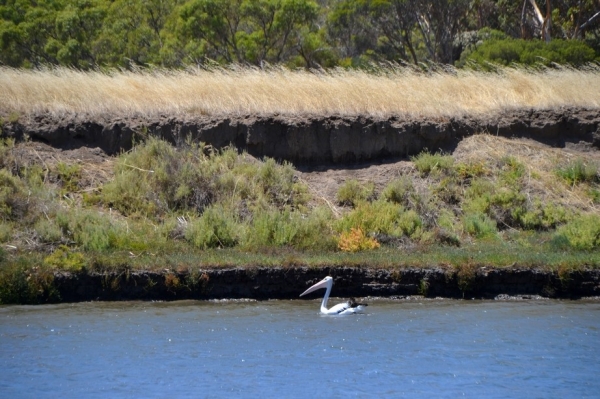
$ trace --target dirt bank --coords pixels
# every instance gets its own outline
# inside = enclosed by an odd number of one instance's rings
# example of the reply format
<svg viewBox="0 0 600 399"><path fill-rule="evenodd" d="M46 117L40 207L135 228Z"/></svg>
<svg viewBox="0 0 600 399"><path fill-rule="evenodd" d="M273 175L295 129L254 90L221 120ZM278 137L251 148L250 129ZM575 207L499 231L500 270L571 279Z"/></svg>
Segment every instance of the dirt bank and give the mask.
<svg viewBox="0 0 600 399"><path fill-rule="evenodd" d="M443 119L425 119L394 117L387 119L378 119L367 117L310 116L294 118L281 116L263 117L250 116L217 118L200 116L181 119L165 116L153 119L108 117L90 121L83 115L53 115L47 114L23 116L15 120L7 116L3 118L2 135L21 139L27 137L34 141L41 141L59 149L98 148L110 156L130 149L135 141L149 135L159 136L173 143L182 143L189 137L219 148L230 144L255 156L267 156L301 165L341 164L356 162L368 162L417 154L423 150L452 150L464 137L481 132L507 137L529 138L555 147L572 147L583 150L600 148L600 110L562 108L550 110L515 110L487 116L465 116Z"/></svg>
<svg viewBox="0 0 600 399"><path fill-rule="evenodd" d="M600 110L565 109L543 111L520 110L493 116L466 116L441 120L392 118L380 120L364 117L322 117L288 118L282 117L198 118L176 119L164 116L155 120L109 118L91 121L82 116L61 116L43 115L3 119L2 136L31 140L16 147L16 156L49 165L65 160L85 164L81 178L82 190L101 185L112 178L114 155L131 148L135 141L149 135L156 135L178 145L190 137L218 148L232 144L256 157L267 156L290 161L298 165L298 174L316 195L331 205L340 184L350 178L374 182L380 189L395 176L413 168L405 158L426 149L451 151L455 153L468 152L479 143L473 139L492 136L472 136L482 132L517 139L514 148L527 147L530 153L540 153L549 146L572 152L585 152L596 160L600 155ZM362 267L285 268L267 267L199 270L179 273L124 270L106 273L56 273L53 284L62 302L96 300L152 300L250 298L258 299L295 298L311 284L329 274L335 278L334 296L374 296L397 297L416 295L457 298L493 298L505 296L538 296L564 298L600 296L600 270L586 270L562 272L514 267L499 269L480 267L470 270L439 267L426 269L378 269L366 266Z"/></svg>
<svg viewBox="0 0 600 399"><path fill-rule="evenodd" d="M262 300L267 299L294 299L309 286L327 275L333 276L335 281L333 295L340 297L358 296L399 297L418 295L429 297L466 298L482 298L529 297L576 298L600 296L600 270L586 270L558 273L545 270L512 268L502 269L479 269L458 271L441 267L430 269L403 269L395 270L349 267L313 269L300 267L292 268L259 268L246 269L212 269L181 273L166 273L141 271L83 274L60 273L54 277L62 301L69 302L96 300L155 300L249 298Z"/></svg>

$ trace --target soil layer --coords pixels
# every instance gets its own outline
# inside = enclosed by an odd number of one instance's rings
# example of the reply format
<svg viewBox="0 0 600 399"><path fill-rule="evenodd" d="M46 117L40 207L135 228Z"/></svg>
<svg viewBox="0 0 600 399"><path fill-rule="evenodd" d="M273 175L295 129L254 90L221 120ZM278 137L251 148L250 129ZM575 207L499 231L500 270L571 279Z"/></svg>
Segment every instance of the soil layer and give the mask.
<svg viewBox="0 0 600 399"><path fill-rule="evenodd" d="M139 117L108 117L91 120L81 115L57 115L44 114L21 117L15 121L5 117L1 135L40 141L57 148L70 150L82 147L98 148L108 155L114 155L132 148L133 144L148 135L155 135L175 144L182 144L189 138L207 143L216 148L232 145L257 157L265 156L291 162L298 166L380 161L385 159L404 157L417 154L425 149L434 152L440 150L451 151L464 137L477 133L486 133L507 137L529 138L556 147L575 147L580 150L600 148L600 110L562 108L550 110L512 110L493 115L465 116L449 118L409 118L393 117L386 119L335 116L323 117L248 116L242 117L175 117L163 116L150 119Z"/></svg>
<svg viewBox="0 0 600 399"><path fill-rule="evenodd" d="M332 294L338 297L382 297L401 298L419 295L427 297L503 299L514 298L525 299L543 297L575 299L600 296L600 270L584 270L559 273L545 270L512 268L502 269L481 268L465 272L440 267L428 269L376 269L365 267L310 268L300 267L286 268L259 267L255 268L208 269L190 273L169 273L140 271L82 274L59 273L55 275L55 283L62 301L69 302L97 300L167 300L190 299L234 299L247 298L260 300L273 299L296 299L301 292L327 275L333 276L335 283ZM322 292L311 296L321 296Z"/></svg>

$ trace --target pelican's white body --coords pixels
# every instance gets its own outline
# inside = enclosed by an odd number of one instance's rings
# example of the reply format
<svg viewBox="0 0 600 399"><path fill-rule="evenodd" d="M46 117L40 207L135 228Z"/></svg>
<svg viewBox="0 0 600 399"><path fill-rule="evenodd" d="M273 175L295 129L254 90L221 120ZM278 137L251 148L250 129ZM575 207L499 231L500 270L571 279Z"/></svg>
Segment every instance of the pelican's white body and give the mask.
<svg viewBox="0 0 600 399"><path fill-rule="evenodd" d="M360 304L350 301L338 304L328 309L327 304L333 285L333 278L327 275L324 279L310 287L299 296L305 295L318 289L327 288L321 304L320 313L326 315L343 315L361 313L363 312L366 305Z"/></svg>

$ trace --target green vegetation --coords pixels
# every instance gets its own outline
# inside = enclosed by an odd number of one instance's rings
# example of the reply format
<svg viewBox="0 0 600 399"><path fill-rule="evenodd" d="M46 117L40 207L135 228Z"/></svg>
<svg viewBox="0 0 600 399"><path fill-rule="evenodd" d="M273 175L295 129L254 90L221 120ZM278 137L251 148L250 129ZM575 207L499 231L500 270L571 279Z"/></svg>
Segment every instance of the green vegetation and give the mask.
<svg viewBox="0 0 600 399"><path fill-rule="evenodd" d="M308 68L366 66L373 63L394 61L424 67L431 63L453 63L462 57L462 62L545 64L554 62L580 65L598 59L600 43L595 1L552 1L551 43L521 38L541 38L543 34L532 4L501 1L456 0L442 3L431 0L174 0L42 0L34 2L22 0L5 0L0 5L0 64L26 68L55 65L86 69L101 67L184 67L189 65L238 63L262 66L266 63Z"/></svg>
<svg viewBox="0 0 600 399"><path fill-rule="evenodd" d="M598 54L584 42L569 40L554 40L548 43L539 40L507 39L486 40L472 52L463 54L461 62L467 64L474 63L484 67L490 63L498 65L509 66L514 64L529 65L540 65L549 66L553 64L579 66L599 60Z"/></svg>
<svg viewBox="0 0 600 399"><path fill-rule="evenodd" d="M600 191L596 165L586 157L574 161L556 160L555 172L543 174L548 166L529 163L518 152L520 144L488 136L473 136L474 146L479 149L485 140L495 140L496 157L457 159L452 155L422 153L412 159L414 169L389 181L383 188L350 180L341 185L337 197L342 207L321 206L290 164L280 164L271 159L259 160L230 148L219 150L190 141L177 147L151 137L115 159L112 177L91 188L85 187L86 166L59 161L41 166L21 158L13 142L5 141L0 147L0 243L0 303L57 301L53 280L55 271L83 273L139 269L195 270L199 267L306 265L310 266L359 265L396 268L449 265L455 268L463 291L472 283L474 265L564 268L600 267L600 219L591 193ZM172 290L189 283L173 274L168 280ZM557 189L562 195L549 195ZM428 289L425 281L419 289Z"/></svg>

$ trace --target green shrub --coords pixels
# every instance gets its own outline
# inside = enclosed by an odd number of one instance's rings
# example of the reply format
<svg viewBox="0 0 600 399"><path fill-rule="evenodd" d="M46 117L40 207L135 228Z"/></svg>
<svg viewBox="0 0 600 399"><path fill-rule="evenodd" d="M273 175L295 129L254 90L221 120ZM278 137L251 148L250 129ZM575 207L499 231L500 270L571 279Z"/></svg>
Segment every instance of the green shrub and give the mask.
<svg viewBox="0 0 600 399"><path fill-rule="evenodd" d="M286 162L282 165L278 165L273 159L267 158L260 166L258 172L259 182L263 192L267 195L269 201L276 206L280 208L287 206L295 206L303 204L307 201L307 190L304 185L298 184L294 176L294 171L293 167L290 163Z"/></svg>
<svg viewBox="0 0 600 399"><path fill-rule="evenodd" d="M56 302L60 300L60 295L54 283L54 274L52 270L46 267L31 267L29 261L22 258L18 258L13 262L0 268L0 304L35 304L52 302Z"/></svg>
<svg viewBox="0 0 600 399"><path fill-rule="evenodd" d="M455 168L459 177L464 180L465 179L470 179L482 176L487 174L488 170L484 161L472 161L468 162L462 162L457 164Z"/></svg>
<svg viewBox="0 0 600 399"><path fill-rule="evenodd" d="M288 211L279 211L274 209L255 212L253 220L246 234L245 247L256 249L263 247L276 246L284 246L292 244L298 231L298 215L292 213Z"/></svg>
<svg viewBox="0 0 600 399"><path fill-rule="evenodd" d="M76 210L68 212L64 211L57 213L56 217L56 221L61 230L64 237L73 241L85 250L100 251L112 248L116 248L115 242L119 236L126 233L120 226L114 223L109 216L90 210Z"/></svg>
<svg viewBox="0 0 600 399"><path fill-rule="evenodd" d="M5 168L10 170L15 164L15 158L13 153L14 145L15 147L15 142L14 138L0 138L0 168Z"/></svg>
<svg viewBox="0 0 600 399"><path fill-rule="evenodd" d="M415 191L412 181L409 177L405 176L393 180L388 184L382 192L381 196L384 200L392 202L400 205L407 206L412 195L414 195Z"/></svg>
<svg viewBox="0 0 600 399"><path fill-rule="evenodd" d="M0 243L4 243L7 242L12 239L13 235L14 227L12 223L8 222L0 222Z"/></svg>
<svg viewBox="0 0 600 399"><path fill-rule="evenodd" d="M0 169L0 218L3 220L23 220L27 213L31 208L34 202L34 198L31 198L29 191L26 186L19 177L13 175L6 169Z"/></svg>
<svg viewBox="0 0 600 399"><path fill-rule="evenodd" d="M595 214L589 214L585 215L580 215L559 228L554 239L559 242L567 242L572 248L580 250L593 250L600 247L600 216Z"/></svg>
<svg viewBox="0 0 600 399"><path fill-rule="evenodd" d="M485 238L495 236L497 232L496 222L487 215L479 213L474 214L466 214L463 218L463 223L465 232L474 237L479 238Z"/></svg>
<svg viewBox="0 0 600 399"><path fill-rule="evenodd" d="M259 162L230 148L219 151L215 151L200 144L189 143L185 146L176 149L166 142L151 137L147 142L138 146L131 152L120 157L115 169L115 179L103 187L101 197L103 202L127 215L137 214L150 217L159 217L170 212L181 211L190 211L200 214L214 203L225 201L232 205L242 201L265 204L271 203L281 208L288 206L295 207L301 206L308 200L306 187L295 178L293 167L288 163L280 165L271 159Z"/></svg>
<svg viewBox="0 0 600 399"><path fill-rule="evenodd" d="M501 174L500 172L500 181L505 184L512 187L520 187L521 180L525 173L525 165L524 165L514 157L510 156L505 156L500 161Z"/></svg>
<svg viewBox="0 0 600 399"><path fill-rule="evenodd" d="M423 152L415 157L411 158L417 170L420 172L421 176L426 176L434 172L449 172L453 170L454 160L451 155L444 155L440 153L432 154L428 152Z"/></svg>
<svg viewBox="0 0 600 399"><path fill-rule="evenodd" d="M471 185L466 188L462 208L465 213L482 214L488 214L490 210L493 196L495 194L496 188L492 182L488 180L480 178L472 180Z"/></svg>
<svg viewBox="0 0 600 399"><path fill-rule="evenodd" d="M548 66L554 63L564 65L580 66L597 60L597 55L593 49L583 42L578 40L565 40L555 39L548 43L540 40L507 39L494 39L486 40L473 51L461 59L461 63L475 63L485 68L487 63L497 64L507 66L512 64L531 65L536 65L540 64Z"/></svg>
<svg viewBox="0 0 600 399"><path fill-rule="evenodd" d="M374 199L374 185L372 182L362 183L354 179L352 179L345 182L338 190L336 198L339 204L349 206L357 206L360 202Z"/></svg>
<svg viewBox="0 0 600 399"><path fill-rule="evenodd" d="M84 255L82 253L74 251L65 245L60 245L55 251L44 259L45 264L55 269L75 272L79 272L84 268L86 264Z"/></svg>
<svg viewBox="0 0 600 399"><path fill-rule="evenodd" d="M396 204L381 200L370 203L364 202L359 204L354 210L347 214L336 223L336 230L342 232L348 232L352 228L359 228L367 234L373 233L399 237L405 235L411 237L422 225L422 221L419 215L413 210L408 210Z"/></svg>
<svg viewBox="0 0 600 399"><path fill-rule="evenodd" d="M591 199L594 204L600 204L600 189L596 187L590 187L588 191L587 192L588 195Z"/></svg>
<svg viewBox="0 0 600 399"><path fill-rule="evenodd" d="M65 193L73 192L78 190L78 185L81 175L81 169L80 165L74 164L67 164L63 162L59 162L56 166L56 171L55 171L57 178L61 183L63 195Z"/></svg>
<svg viewBox="0 0 600 399"><path fill-rule="evenodd" d="M238 243L240 234L239 231L240 227L230 212L219 205L208 207L201 216L190 223L185 232L185 238L195 246L201 249L231 247L235 246Z"/></svg>
<svg viewBox="0 0 600 399"><path fill-rule="evenodd" d="M534 202L533 206L520 215L518 221L519 225L525 229L534 230L546 230L555 228L559 225L566 222L568 219L569 215L567 211L564 207L552 203L544 204L539 200Z"/></svg>
<svg viewBox="0 0 600 399"><path fill-rule="evenodd" d="M600 180L598 166L592 163L587 163L579 158L556 170L556 174L570 185L581 183L592 183Z"/></svg>
<svg viewBox="0 0 600 399"><path fill-rule="evenodd" d="M61 228L55 219L40 218L34 225L34 230L39 240L44 243L55 243L63 241L63 232Z"/></svg>
<svg viewBox="0 0 600 399"><path fill-rule="evenodd" d="M435 196L445 203L448 204L458 204L463 196L462 193L463 190L455 176L446 176L440 180L438 184L433 187L432 192Z"/></svg>
<svg viewBox="0 0 600 399"><path fill-rule="evenodd" d="M333 231L334 217L330 209L326 207L319 207L314 209L307 215L302 215L295 220L299 225L292 244L296 249L306 250L325 251L335 249L336 245L335 235Z"/></svg>

